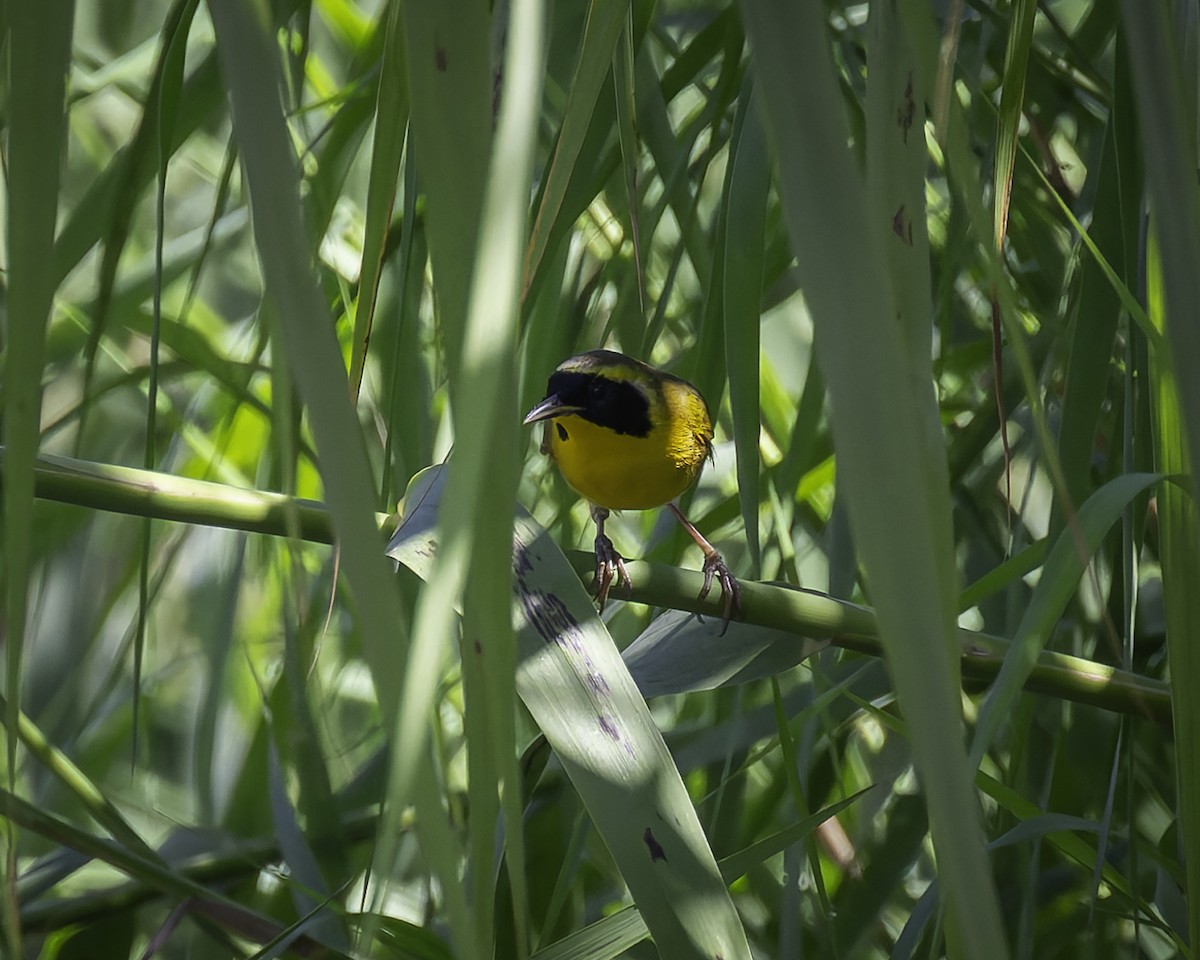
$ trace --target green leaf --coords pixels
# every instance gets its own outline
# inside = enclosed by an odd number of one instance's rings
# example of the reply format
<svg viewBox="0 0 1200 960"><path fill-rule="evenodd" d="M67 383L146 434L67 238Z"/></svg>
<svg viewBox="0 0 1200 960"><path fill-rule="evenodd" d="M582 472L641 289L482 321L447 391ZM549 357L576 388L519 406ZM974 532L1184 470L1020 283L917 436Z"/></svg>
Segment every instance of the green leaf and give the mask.
<svg viewBox="0 0 1200 960"><path fill-rule="evenodd" d="M404 23L400 3L393 3L385 13L387 26L376 105L375 132L372 149L358 295L355 306L349 381L356 399L360 389L376 307L387 233L390 225L407 126L409 104L404 60L405 52Z"/></svg>
<svg viewBox="0 0 1200 960"><path fill-rule="evenodd" d="M751 576L757 579L761 569L761 549L759 539L759 481L760 390L759 381L760 347L759 329L762 297L764 244L770 172L766 141L752 85L748 82L741 96L731 159L733 168L729 183L724 255L724 314L725 351L729 380L740 507L751 561Z"/></svg>
<svg viewBox="0 0 1200 960"><path fill-rule="evenodd" d="M581 38L578 57L558 138L546 175L546 182L533 224L525 257L522 295L528 290L546 252L589 127L593 109L612 64L614 51L627 17L626 4L591 1Z"/></svg>
<svg viewBox="0 0 1200 960"><path fill-rule="evenodd" d="M996 157L993 181L994 209L994 242L998 250L1003 249L1008 223L1013 174L1017 152L1018 138L1023 111L1027 67L1032 43L1037 4L1036 0L1014 0L1011 6L998 123Z"/></svg>
<svg viewBox="0 0 1200 960"><path fill-rule="evenodd" d="M1194 375L1200 360L1200 326L1194 320L1194 309L1200 295L1200 197L1195 179L1197 108L1194 92L1188 92L1180 57L1183 46L1195 42L1195 25L1184 35L1176 34L1162 5L1146 7L1125 0L1120 4L1127 33L1151 211L1151 240L1147 288L1150 314L1156 328L1164 330L1169 350L1151 357L1155 395L1157 461L1160 469L1189 473L1191 500L1174 491L1164 491L1161 520L1164 525L1164 571L1179 800L1178 805L1182 849L1195 849L1200 831L1200 713L1194 693L1200 683L1200 647L1194 641L1194 626L1200 607L1195 578L1200 570L1200 517L1195 508L1200 482L1194 466L1200 462L1200 380ZM1190 944L1200 943L1200 857L1186 857Z"/></svg>
<svg viewBox="0 0 1200 960"><path fill-rule="evenodd" d="M516 690L566 771L613 858L662 954L673 957L749 957L745 936L684 785L642 697L582 587L555 543L528 518L518 515L513 547L517 581L513 612L517 633ZM405 518L389 545L387 554L421 575L429 575L439 549L437 517L443 491L443 470L425 472L406 497Z"/></svg>
<svg viewBox="0 0 1200 960"><path fill-rule="evenodd" d="M815 323L817 354L830 392L840 483L847 494L851 525L876 607L891 674L912 735L913 751L926 799L951 930L966 957L991 958L1004 955L1004 937L975 797L961 741L958 665L954 652L954 576L945 459L928 457L933 391L928 376L917 380L893 360L906 352L882 244L886 224L868 220L867 196L848 142L849 133L819 10L805 5L745 3L742 8L760 80L782 203L806 299ZM872 282L845 282L845 265L851 264Z"/></svg>
<svg viewBox="0 0 1200 960"><path fill-rule="evenodd" d="M1114 523L1137 496L1162 478L1156 474L1126 474L1116 478L1097 490L1078 511L1076 523L1061 532L1046 558L1038 584L1026 608L1013 642L1005 656L1005 662L980 713L970 754L972 767L978 767L1002 723L1010 716L1031 669L1074 593L1092 555Z"/></svg>
<svg viewBox="0 0 1200 960"><path fill-rule="evenodd" d="M732 686L776 675L800 663L829 644L828 639L798 637L795 633L731 622L726 630L720 618L702 619L695 614L669 609L658 616L642 634L622 652L622 658L645 698Z"/></svg>
<svg viewBox="0 0 1200 960"><path fill-rule="evenodd" d="M18 731L21 709L22 657L30 625L27 619L34 537L34 462L39 448L46 330L56 285L52 256L59 199L59 178L66 134L66 81L70 59L74 4L71 0L52 0L42 5L19 4L6 12L9 75L6 172L7 233L6 296L7 328L3 372L3 438L6 451L3 475L5 689L6 767L9 787L16 785ZM15 900L8 893L2 897L6 947L11 956L21 956L20 929ZM8 867L15 867L17 852L9 847ZM16 880L4 871L9 890ZM14 834L8 835L6 846L16 843Z"/></svg>

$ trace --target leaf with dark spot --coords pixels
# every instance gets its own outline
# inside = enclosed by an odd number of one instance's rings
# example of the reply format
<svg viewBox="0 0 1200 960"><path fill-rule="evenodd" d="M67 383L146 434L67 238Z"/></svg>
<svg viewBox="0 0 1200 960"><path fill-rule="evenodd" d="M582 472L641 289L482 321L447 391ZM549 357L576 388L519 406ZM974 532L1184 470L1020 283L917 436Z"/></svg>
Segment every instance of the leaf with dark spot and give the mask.
<svg viewBox="0 0 1200 960"><path fill-rule="evenodd" d="M619 731L616 726L610 718L606 716L599 716L599 723L601 730L611 739L615 741L620 741L621 737Z"/></svg>
<svg viewBox="0 0 1200 960"><path fill-rule="evenodd" d="M905 205L901 205L893 216L892 225L893 231L902 242L911 247L913 244L911 219L906 210Z"/></svg>
<svg viewBox="0 0 1200 960"><path fill-rule="evenodd" d="M908 77L902 104L897 109L897 123L902 132L903 142L907 145L907 136L915 117L915 108L912 73L910 70Z"/></svg>
<svg viewBox="0 0 1200 960"><path fill-rule="evenodd" d="M647 827L644 832L643 836L643 840L649 850L652 861L667 861L667 857L663 848L658 842L654 836L651 828Z"/></svg>

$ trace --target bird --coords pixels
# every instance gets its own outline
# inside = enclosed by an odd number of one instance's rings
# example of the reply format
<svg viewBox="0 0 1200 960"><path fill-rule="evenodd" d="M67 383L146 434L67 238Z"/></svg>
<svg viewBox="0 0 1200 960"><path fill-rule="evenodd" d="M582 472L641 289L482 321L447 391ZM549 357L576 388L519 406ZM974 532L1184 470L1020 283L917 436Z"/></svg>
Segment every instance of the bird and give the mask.
<svg viewBox="0 0 1200 960"><path fill-rule="evenodd" d="M559 364L549 377L545 397L524 417L524 426L544 422L541 452L551 457L569 486L588 502L596 530L595 545L597 598L602 612L615 578L629 591L632 585L623 559L603 530L611 511L651 509L667 505L703 552L704 582L699 597L705 599L715 579L721 587L725 628L740 609L740 588L721 555L685 516L674 501L696 481L706 461L712 461L713 424L705 401L698 389L688 381L619 352L600 348L570 357Z"/></svg>

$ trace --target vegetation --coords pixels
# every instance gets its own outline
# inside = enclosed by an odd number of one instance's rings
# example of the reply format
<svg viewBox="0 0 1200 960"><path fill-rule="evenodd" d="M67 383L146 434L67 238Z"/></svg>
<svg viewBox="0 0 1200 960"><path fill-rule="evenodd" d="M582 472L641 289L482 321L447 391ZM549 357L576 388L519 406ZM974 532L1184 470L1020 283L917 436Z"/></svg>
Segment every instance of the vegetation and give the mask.
<svg viewBox="0 0 1200 960"><path fill-rule="evenodd" d="M4 821L3 949L13 957L787 958L1193 956L1200 930L1200 652L1200 555L1190 460L1200 455L1200 207L1196 202L1195 23L1165 0L816 3L386 3L369 0L50 0L4 6L5 322L3 345ZM591 521L520 424L559 359L605 344L685 375L705 393L719 426L715 462L686 497L688 512L744 580L743 619L721 637L717 597L697 601L699 553L666 512L628 513L608 522L634 583L599 616L589 598Z"/></svg>

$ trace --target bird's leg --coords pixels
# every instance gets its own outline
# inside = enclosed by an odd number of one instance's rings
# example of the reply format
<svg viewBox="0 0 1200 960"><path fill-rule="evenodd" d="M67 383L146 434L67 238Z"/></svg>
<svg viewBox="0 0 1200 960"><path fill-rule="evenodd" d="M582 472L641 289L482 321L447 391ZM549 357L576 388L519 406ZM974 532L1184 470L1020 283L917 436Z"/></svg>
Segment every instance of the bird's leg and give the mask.
<svg viewBox="0 0 1200 960"><path fill-rule="evenodd" d="M720 554L685 516L675 503L671 502L668 506L702 551L704 555L703 571L704 582L698 598L704 599L710 591L714 578L720 584L723 602L724 626L722 630L722 636L727 629L733 615L741 613L740 600L740 587Z"/></svg>
<svg viewBox="0 0 1200 960"><path fill-rule="evenodd" d="M615 549L613 543L604 533L604 524L610 513L608 509L593 504L590 509L592 518L596 525L595 549L597 597L600 612L603 612L613 580L617 577L627 590L632 590L631 582L625 566L624 560Z"/></svg>

